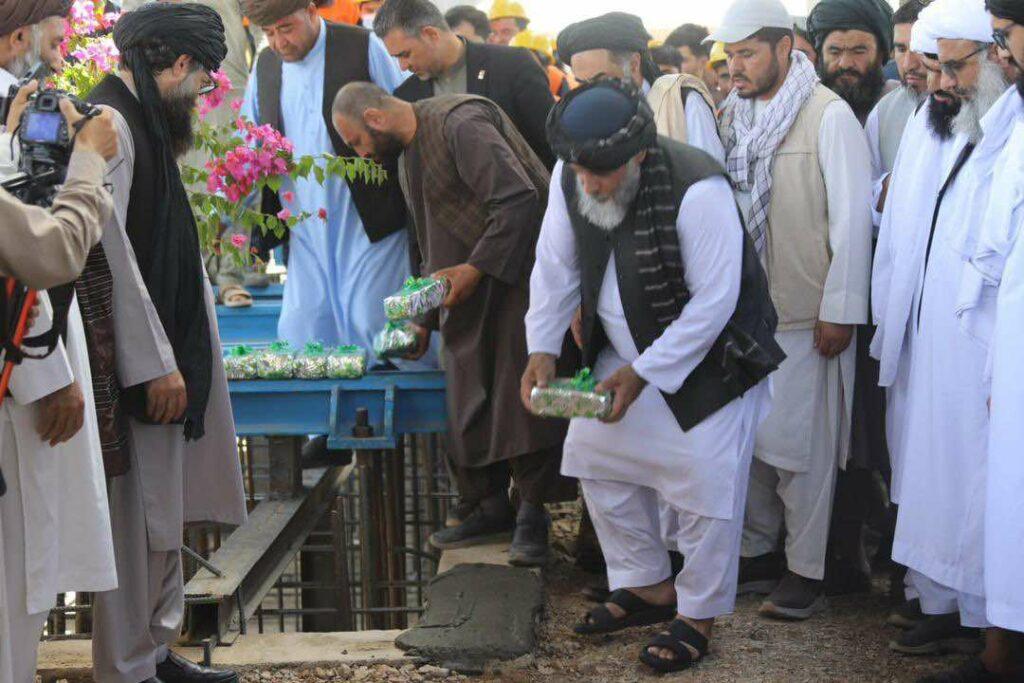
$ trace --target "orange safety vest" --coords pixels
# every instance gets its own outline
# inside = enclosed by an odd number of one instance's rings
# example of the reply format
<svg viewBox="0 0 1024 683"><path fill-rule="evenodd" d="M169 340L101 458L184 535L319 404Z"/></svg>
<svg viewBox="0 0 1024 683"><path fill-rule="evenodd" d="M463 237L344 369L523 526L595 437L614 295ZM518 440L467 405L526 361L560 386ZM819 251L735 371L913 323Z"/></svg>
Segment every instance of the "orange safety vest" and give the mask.
<svg viewBox="0 0 1024 683"><path fill-rule="evenodd" d="M319 8L319 14L324 20L336 23L340 23L354 25L358 24L360 17L360 10L355 0L334 0L333 4Z"/></svg>

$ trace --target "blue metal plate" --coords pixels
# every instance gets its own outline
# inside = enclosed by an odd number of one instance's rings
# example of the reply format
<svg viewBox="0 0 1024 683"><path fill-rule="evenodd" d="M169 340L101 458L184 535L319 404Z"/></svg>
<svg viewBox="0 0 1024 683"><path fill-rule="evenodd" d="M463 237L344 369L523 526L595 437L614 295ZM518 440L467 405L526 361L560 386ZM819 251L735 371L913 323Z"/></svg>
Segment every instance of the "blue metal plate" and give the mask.
<svg viewBox="0 0 1024 683"><path fill-rule="evenodd" d="M440 371L420 372L372 372L358 380L338 380L232 381L229 386L238 436L327 434L329 448L388 449L396 447L398 436L405 434L444 432L447 427L444 374ZM360 439L352 437L356 412L360 408L367 408L374 437Z"/></svg>

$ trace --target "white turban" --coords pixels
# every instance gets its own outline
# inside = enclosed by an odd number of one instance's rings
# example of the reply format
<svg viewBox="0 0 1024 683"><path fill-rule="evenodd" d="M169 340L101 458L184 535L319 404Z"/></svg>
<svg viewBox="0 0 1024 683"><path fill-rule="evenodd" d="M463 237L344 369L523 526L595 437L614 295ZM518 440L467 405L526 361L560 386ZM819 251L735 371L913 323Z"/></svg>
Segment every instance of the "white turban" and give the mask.
<svg viewBox="0 0 1024 683"><path fill-rule="evenodd" d="M984 0L936 0L922 11L921 18L927 16L929 31L934 39L971 40L986 43L992 43L992 33L991 16L985 8Z"/></svg>
<svg viewBox="0 0 1024 683"><path fill-rule="evenodd" d="M922 10L917 20L913 25L911 31L910 50L916 53L936 55L938 52L937 41L933 32L930 18L926 13L933 7L930 5Z"/></svg>

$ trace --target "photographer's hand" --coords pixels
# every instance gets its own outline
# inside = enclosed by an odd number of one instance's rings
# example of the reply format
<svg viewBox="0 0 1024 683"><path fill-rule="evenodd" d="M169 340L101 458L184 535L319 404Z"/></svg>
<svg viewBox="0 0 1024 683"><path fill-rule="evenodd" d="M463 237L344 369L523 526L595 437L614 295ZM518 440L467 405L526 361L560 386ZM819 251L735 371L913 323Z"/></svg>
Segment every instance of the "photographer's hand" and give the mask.
<svg viewBox="0 0 1024 683"><path fill-rule="evenodd" d="M101 114L86 122L74 137L75 149L95 152L101 155L105 160L109 161L117 155L118 151L117 133L114 127L113 115L109 109L103 108ZM61 99L60 104L61 111L67 121L69 130L74 130L74 126L85 117L77 111L72 103L66 99Z"/></svg>
<svg viewBox="0 0 1024 683"><path fill-rule="evenodd" d="M52 447L69 440L78 433L84 423L84 398L78 383L73 383L39 400L39 416L37 428L40 438Z"/></svg>
<svg viewBox="0 0 1024 683"><path fill-rule="evenodd" d="M23 113L29 102L29 97L37 91L39 86L37 81L32 81L20 89L10 106L7 119L5 123L7 131L12 133L19 127Z"/></svg>

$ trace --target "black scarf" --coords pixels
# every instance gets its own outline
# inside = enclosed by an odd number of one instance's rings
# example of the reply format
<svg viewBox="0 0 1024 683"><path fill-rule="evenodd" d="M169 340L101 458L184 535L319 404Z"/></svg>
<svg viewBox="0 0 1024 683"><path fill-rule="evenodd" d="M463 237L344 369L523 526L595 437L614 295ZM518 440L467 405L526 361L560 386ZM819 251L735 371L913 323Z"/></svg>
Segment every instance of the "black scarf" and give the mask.
<svg viewBox="0 0 1024 683"><path fill-rule="evenodd" d="M205 283L196 224L172 149L161 96L145 51L161 45L169 47L177 54L189 54L207 71L217 70L226 53L223 24L216 10L193 3L151 3L123 15L114 27L114 41L121 54L123 68L132 74L155 159L157 198L151 224L132 226L129 236L138 257L141 273L174 352L176 364L186 383L187 406L184 416L184 431L186 440L200 439L205 432L204 419L211 384L212 358L210 327L205 304Z"/></svg>
<svg viewBox="0 0 1024 683"><path fill-rule="evenodd" d="M635 202L635 228L636 260L642 285L659 324L666 327L678 318L690 297L685 281L681 250L676 226L678 207L672 192L672 179L670 167L659 146L653 145L648 148L641 169L640 187Z"/></svg>

